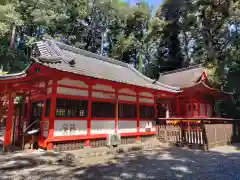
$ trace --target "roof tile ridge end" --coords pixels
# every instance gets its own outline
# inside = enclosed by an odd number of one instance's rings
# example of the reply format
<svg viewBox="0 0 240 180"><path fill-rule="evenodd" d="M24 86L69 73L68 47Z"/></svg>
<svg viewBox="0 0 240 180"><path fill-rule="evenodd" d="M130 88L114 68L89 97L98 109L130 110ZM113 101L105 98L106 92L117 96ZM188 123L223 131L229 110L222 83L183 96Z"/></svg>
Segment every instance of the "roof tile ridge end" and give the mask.
<svg viewBox="0 0 240 180"><path fill-rule="evenodd" d="M148 82L153 84L154 86L155 83L161 86L171 89L175 90L180 91L180 88L179 87L175 87L164 84L156 81L146 76L130 65L128 63L128 68L135 72L135 73L143 78L148 81ZM154 84L152 83L155 82Z"/></svg>
<svg viewBox="0 0 240 180"><path fill-rule="evenodd" d="M76 53L90 57L98 59L102 61L107 62L118 65L122 66L127 67L127 64L123 62L107 57L99 55L100 54L93 53L79 48L72 46L66 44L61 42L55 41L55 42L59 47L60 45L59 49L60 48L71 51L72 52Z"/></svg>

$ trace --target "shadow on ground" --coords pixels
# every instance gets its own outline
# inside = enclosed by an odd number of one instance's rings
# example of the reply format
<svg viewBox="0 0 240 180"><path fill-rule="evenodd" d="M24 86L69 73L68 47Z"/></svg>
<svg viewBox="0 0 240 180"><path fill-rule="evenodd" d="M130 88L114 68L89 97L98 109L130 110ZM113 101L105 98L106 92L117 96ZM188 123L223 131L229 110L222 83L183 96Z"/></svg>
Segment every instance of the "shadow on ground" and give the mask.
<svg viewBox="0 0 240 180"><path fill-rule="evenodd" d="M220 153L216 150L207 152L178 148L154 148L156 149L129 153L110 158L105 162L96 163L87 167L80 167L65 165L55 165L34 163L35 161L33 156L31 161L17 157L12 158L11 161L27 161L31 162L30 165L23 169L14 168L0 169L0 179L4 180L11 179L35 179L58 179L65 180L70 179L109 180L132 179L167 180L184 179L213 180L217 179L220 180L232 179L231 180L240 179L240 153L236 152L228 152L227 148L223 148ZM0 159L0 164L4 164L6 160L5 158Z"/></svg>

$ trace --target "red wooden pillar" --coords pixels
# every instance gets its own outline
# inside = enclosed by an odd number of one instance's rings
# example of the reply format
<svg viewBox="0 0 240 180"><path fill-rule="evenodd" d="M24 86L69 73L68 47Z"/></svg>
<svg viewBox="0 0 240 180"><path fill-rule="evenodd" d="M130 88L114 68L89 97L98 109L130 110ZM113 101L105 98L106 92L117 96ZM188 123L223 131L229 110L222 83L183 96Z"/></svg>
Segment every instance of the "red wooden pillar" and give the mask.
<svg viewBox="0 0 240 180"><path fill-rule="evenodd" d="M204 106L205 110L205 116L209 116L207 114L207 104L205 102Z"/></svg>
<svg viewBox="0 0 240 180"><path fill-rule="evenodd" d="M194 111L193 106L194 108L193 100L192 96L190 96L190 100L191 108L191 112L192 118L194 115Z"/></svg>
<svg viewBox="0 0 240 180"><path fill-rule="evenodd" d="M47 98L48 93L47 95L48 85L48 81L45 81L45 95L43 101L42 114L40 126L40 136L43 136L44 130L44 120L46 113L46 101L48 97ZM50 110L51 112L51 109Z"/></svg>
<svg viewBox="0 0 240 180"><path fill-rule="evenodd" d="M92 83L87 84L89 85L88 90L88 94L89 98L88 103L88 109L87 124L87 136L89 137L91 134L91 121L92 105ZM87 147L91 146L90 145L90 140L88 140L90 139L86 140L85 145Z"/></svg>
<svg viewBox="0 0 240 180"><path fill-rule="evenodd" d="M157 103L157 97L154 93L154 116L156 120L158 117ZM166 104L166 106L167 106L167 105Z"/></svg>
<svg viewBox="0 0 240 180"><path fill-rule="evenodd" d="M181 115L180 114L180 106L179 97L178 95L176 99L177 103L176 101L177 105L177 116Z"/></svg>
<svg viewBox="0 0 240 180"><path fill-rule="evenodd" d="M155 126L154 127L152 126L155 130L156 133L156 126L157 122L155 121L158 121L158 114L157 101L157 96L154 92L154 111L155 115L154 113L155 120L154 118L155 123L154 124ZM167 109L166 114L168 110L168 106L167 104Z"/></svg>
<svg viewBox="0 0 240 180"><path fill-rule="evenodd" d="M136 122L137 128L137 135L136 140L139 141L140 141L140 109L139 94L139 89L136 90L137 95L136 93L137 99L137 117L136 121L138 122Z"/></svg>
<svg viewBox="0 0 240 180"><path fill-rule="evenodd" d="M32 106L31 101L31 94L30 92L27 98L27 106L28 110L27 111L27 115L25 121L26 126L25 129L28 125L29 121L31 117L32 109L31 104Z"/></svg>
<svg viewBox="0 0 240 180"><path fill-rule="evenodd" d="M198 106L198 115L199 117L201 115L201 111L200 107L201 109L200 102L200 101L197 102Z"/></svg>
<svg viewBox="0 0 240 180"><path fill-rule="evenodd" d="M118 88L115 88L115 124L114 122L115 126L114 125L115 129L115 133L118 133L119 131L119 120L118 122L119 118L119 108L118 93Z"/></svg>
<svg viewBox="0 0 240 180"><path fill-rule="evenodd" d="M42 115L40 123L40 131L39 136L43 136L44 128L44 120L46 109L46 95L43 100L42 113Z"/></svg>
<svg viewBox="0 0 240 180"><path fill-rule="evenodd" d="M5 152L7 152L10 144L11 144L11 140L12 128L12 123L14 111L14 101L13 97L12 92L9 92L8 99L8 104L9 102L8 109L6 123L5 132L4 139L4 143L3 147Z"/></svg>
<svg viewBox="0 0 240 180"><path fill-rule="evenodd" d="M50 111L49 126L49 130L48 139L53 138L54 132L54 125L55 117L56 105L56 101L57 85L57 80L55 79L53 80L52 81L52 94L50 95L51 103ZM53 144L51 143L47 143L47 150L52 150L53 148Z"/></svg>
<svg viewBox="0 0 240 180"><path fill-rule="evenodd" d="M188 110L188 106L187 102L184 102L184 115L186 118Z"/></svg>

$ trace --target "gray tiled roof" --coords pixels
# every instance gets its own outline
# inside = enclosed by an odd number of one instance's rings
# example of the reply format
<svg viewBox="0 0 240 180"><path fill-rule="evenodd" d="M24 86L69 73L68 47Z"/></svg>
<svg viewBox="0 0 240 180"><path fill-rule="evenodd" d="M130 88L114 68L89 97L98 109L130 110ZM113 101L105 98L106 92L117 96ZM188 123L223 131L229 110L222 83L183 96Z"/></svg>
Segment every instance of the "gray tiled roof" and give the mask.
<svg viewBox="0 0 240 180"><path fill-rule="evenodd" d="M130 65L113 59L102 56L86 51L58 42L51 40L45 40L37 43L38 49L41 55L37 59L39 62L50 67L63 71L67 71L73 73L87 76L97 78L134 85L144 87L171 92L179 92L180 90L179 88L166 85L148 78L142 74ZM74 62L73 64L69 62Z"/></svg>
<svg viewBox="0 0 240 180"><path fill-rule="evenodd" d="M201 65L195 65L197 66L193 66L186 68L180 69L173 71L171 71L166 73L160 74L158 81L159 82L172 86L180 87L181 88L185 88L193 86L197 83L202 74L205 70L204 69Z"/></svg>

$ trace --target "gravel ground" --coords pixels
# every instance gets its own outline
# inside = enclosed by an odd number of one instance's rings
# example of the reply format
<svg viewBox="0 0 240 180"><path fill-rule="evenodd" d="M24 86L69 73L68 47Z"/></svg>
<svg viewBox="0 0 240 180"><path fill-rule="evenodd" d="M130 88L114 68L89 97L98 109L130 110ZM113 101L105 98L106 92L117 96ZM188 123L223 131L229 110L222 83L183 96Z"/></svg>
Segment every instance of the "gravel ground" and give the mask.
<svg viewBox="0 0 240 180"><path fill-rule="evenodd" d="M224 146L226 147L216 148L209 152L198 151L179 148L157 148L150 150L146 150L137 152L133 152L116 156L105 156L86 158L81 160L82 166L56 165L48 165L46 164L38 165L32 160L21 158L12 158L10 159L0 158L0 179L3 180L51 180L85 179L100 180L132 180L136 179L155 180L175 180L179 179L188 180L240 180L240 152L237 147ZM18 166L18 164L24 164L25 167Z"/></svg>

